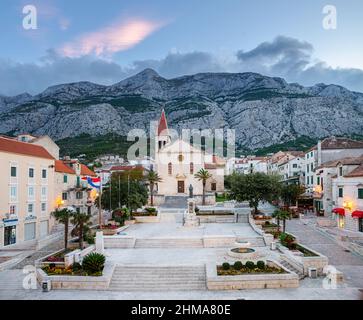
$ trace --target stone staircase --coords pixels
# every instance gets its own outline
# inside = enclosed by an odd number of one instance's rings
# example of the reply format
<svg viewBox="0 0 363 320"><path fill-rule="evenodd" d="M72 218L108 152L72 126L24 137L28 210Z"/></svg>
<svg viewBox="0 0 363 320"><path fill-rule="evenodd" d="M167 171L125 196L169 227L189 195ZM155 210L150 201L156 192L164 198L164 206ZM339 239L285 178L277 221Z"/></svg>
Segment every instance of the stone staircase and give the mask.
<svg viewBox="0 0 363 320"><path fill-rule="evenodd" d="M110 283L109 290L116 291L155 291L202 290L206 290L206 273L204 265L194 266L139 266L126 265L122 266L116 266Z"/></svg>
<svg viewBox="0 0 363 320"><path fill-rule="evenodd" d="M298 276L300 280L304 278L306 276L298 270L293 266L286 261L281 259L281 260L278 262L282 265L287 269L292 272L296 273Z"/></svg>
<svg viewBox="0 0 363 320"><path fill-rule="evenodd" d="M188 196L184 196L180 195L182 196L165 196L165 202L159 207L164 208L187 208L187 202Z"/></svg>
<svg viewBox="0 0 363 320"><path fill-rule="evenodd" d="M200 238L138 238L137 240L136 238L135 248L202 248L203 246L203 240Z"/></svg>
<svg viewBox="0 0 363 320"><path fill-rule="evenodd" d="M250 243L252 248L255 247L262 247L266 246L265 242L263 238L264 237L253 237L249 238L247 237L243 237L237 236L237 241L249 242Z"/></svg>

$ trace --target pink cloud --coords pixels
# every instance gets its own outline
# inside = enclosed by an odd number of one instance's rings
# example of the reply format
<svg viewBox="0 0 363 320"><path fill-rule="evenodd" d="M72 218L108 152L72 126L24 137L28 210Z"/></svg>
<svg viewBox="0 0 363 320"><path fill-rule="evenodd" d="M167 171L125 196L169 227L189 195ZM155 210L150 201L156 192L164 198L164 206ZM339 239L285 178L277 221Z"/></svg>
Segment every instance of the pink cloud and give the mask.
<svg viewBox="0 0 363 320"><path fill-rule="evenodd" d="M134 19L107 27L103 29L93 32L84 35L72 42L65 44L60 51L64 56L73 57L78 57L84 55L93 54L99 56L108 56L116 52L123 51L135 46L152 33L164 25L159 22L154 22L141 19Z"/></svg>

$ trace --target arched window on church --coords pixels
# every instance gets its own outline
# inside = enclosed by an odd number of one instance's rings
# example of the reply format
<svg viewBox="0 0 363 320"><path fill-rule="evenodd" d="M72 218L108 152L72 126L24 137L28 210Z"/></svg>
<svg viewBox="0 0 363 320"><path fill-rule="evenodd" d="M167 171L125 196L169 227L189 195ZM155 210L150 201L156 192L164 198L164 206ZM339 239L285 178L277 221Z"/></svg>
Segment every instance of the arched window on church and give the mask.
<svg viewBox="0 0 363 320"><path fill-rule="evenodd" d="M168 174L171 175L172 175L172 164L170 161L168 164Z"/></svg>
<svg viewBox="0 0 363 320"><path fill-rule="evenodd" d="M194 174L194 164L192 161L190 164L190 174Z"/></svg>

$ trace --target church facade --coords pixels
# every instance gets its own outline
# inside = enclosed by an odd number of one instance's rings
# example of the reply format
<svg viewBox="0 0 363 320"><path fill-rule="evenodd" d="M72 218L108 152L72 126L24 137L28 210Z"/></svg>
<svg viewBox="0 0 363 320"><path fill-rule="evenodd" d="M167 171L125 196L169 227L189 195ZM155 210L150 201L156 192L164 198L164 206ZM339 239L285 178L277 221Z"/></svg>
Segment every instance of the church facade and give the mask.
<svg viewBox="0 0 363 320"><path fill-rule="evenodd" d="M206 203L211 204L215 203L215 193L219 193L224 191L224 183L225 161L216 156L209 154L187 142L179 138L173 141L170 136L167 122L164 110L163 109L157 129L155 143L155 169L163 181L157 184L157 196L159 203L163 201L162 198L166 196L188 196L192 185L193 194L197 201L197 203L201 202L203 190L202 182L197 179L194 175L201 169L206 169L211 175L206 184Z"/></svg>

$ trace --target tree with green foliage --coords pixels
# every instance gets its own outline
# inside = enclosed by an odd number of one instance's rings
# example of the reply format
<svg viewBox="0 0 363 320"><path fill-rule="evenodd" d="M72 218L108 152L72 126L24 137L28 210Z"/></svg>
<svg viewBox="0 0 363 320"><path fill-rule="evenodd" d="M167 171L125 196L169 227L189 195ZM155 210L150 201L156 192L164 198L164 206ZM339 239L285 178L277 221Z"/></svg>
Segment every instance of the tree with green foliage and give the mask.
<svg viewBox="0 0 363 320"><path fill-rule="evenodd" d="M269 175L259 172L247 174L238 173L234 173L226 178L226 185L228 185L229 192L231 198L239 202L248 201L250 208L254 210L254 214L258 213L258 206L260 202L265 201L271 201L277 199L280 191L279 177L275 175Z"/></svg>
<svg viewBox="0 0 363 320"><path fill-rule="evenodd" d="M102 194L101 203L102 207L111 211L121 207L125 206L129 208L137 206L140 207L143 205L147 204L148 196L148 189L145 184L144 178L141 170L132 171L132 170L128 172L116 172L111 175L110 180L108 187L103 190ZM95 203L98 205L98 201L96 199Z"/></svg>
<svg viewBox="0 0 363 320"><path fill-rule="evenodd" d="M202 201L202 205L205 205L205 197L206 181L213 176L206 170L202 168L194 175L199 181L202 181L203 190Z"/></svg>
<svg viewBox="0 0 363 320"><path fill-rule="evenodd" d="M274 217L276 219L278 227L278 232L280 232L280 221L283 221L283 233L287 232L286 231L286 220L291 218L291 214L288 211L284 210L275 210L271 217Z"/></svg>
<svg viewBox="0 0 363 320"><path fill-rule="evenodd" d="M70 218L73 216L74 212L66 208L63 209L56 209L53 213L52 211L51 216L53 216L57 222L64 224L64 247L66 251L68 247L68 240L69 224Z"/></svg>
<svg viewBox="0 0 363 320"><path fill-rule="evenodd" d="M147 174L145 178L149 185L150 191L150 202L151 206L153 206L154 192L155 185L159 182L163 181L162 180L162 179L158 174L158 173L153 170L148 170Z"/></svg>
<svg viewBox="0 0 363 320"><path fill-rule="evenodd" d="M305 192L305 188L303 186L295 184L290 184L288 185L283 185L281 188L281 198L283 201L285 206L289 207L296 203L299 196Z"/></svg>
<svg viewBox="0 0 363 320"><path fill-rule="evenodd" d="M79 242L79 247L81 251L83 248L83 244L85 232L87 232L88 229L89 231L89 226L91 225L90 218L91 220L91 215L87 213L74 213L72 216L72 224L74 225L74 229L72 230L73 234L73 235L78 236Z"/></svg>

